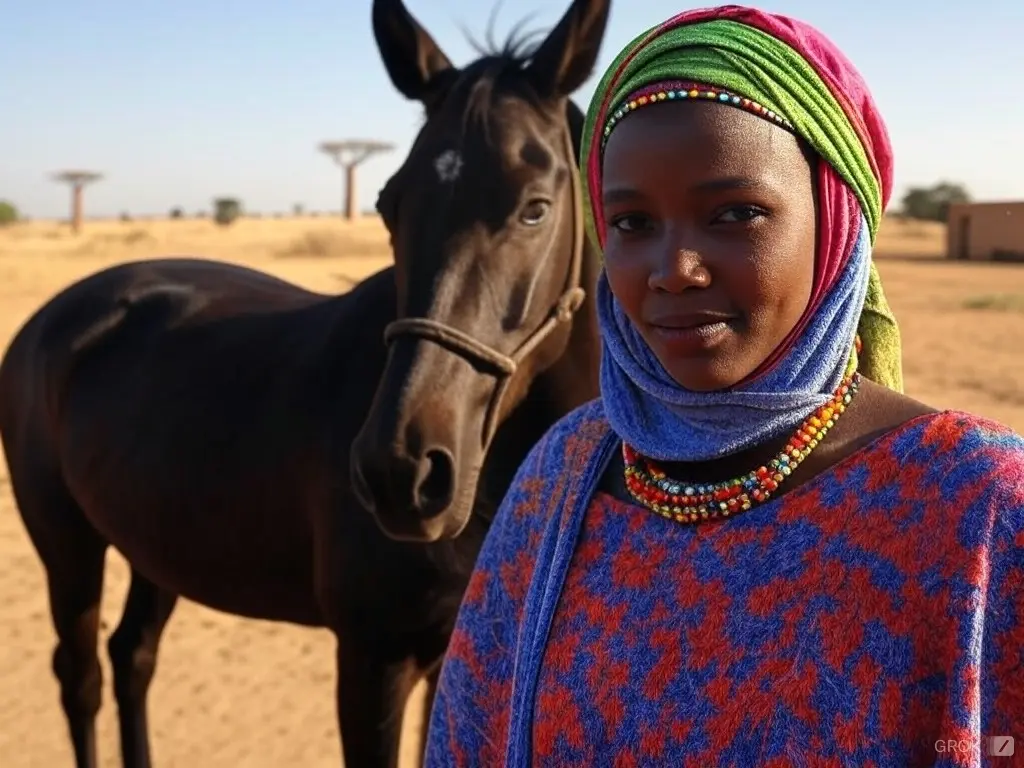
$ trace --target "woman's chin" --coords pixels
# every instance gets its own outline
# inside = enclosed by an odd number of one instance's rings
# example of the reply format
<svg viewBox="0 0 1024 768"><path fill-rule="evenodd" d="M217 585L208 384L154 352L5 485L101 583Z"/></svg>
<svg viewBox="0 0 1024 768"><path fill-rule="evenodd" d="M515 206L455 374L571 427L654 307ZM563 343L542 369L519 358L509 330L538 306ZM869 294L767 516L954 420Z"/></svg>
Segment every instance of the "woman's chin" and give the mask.
<svg viewBox="0 0 1024 768"><path fill-rule="evenodd" d="M737 356L733 350L734 345L729 343L732 333L726 331L711 338L703 338L698 341L687 339L684 344L678 337L653 331L648 342L665 370L681 387L694 392L710 392L729 389L741 382L748 372L740 371L735 364ZM686 352L681 351L680 346L686 346Z"/></svg>

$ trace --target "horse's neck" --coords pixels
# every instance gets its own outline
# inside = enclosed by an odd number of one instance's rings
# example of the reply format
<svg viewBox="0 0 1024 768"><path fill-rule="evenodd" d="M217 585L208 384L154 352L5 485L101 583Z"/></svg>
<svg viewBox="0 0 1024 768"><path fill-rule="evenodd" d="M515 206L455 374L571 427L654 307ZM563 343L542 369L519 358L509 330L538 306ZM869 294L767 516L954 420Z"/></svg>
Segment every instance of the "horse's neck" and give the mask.
<svg viewBox="0 0 1024 768"><path fill-rule="evenodd" d="M549 394L558 413L562 414L597 397L599 393L599 370L601 346L598 328L596 308L596 284L603 265L600 255L584 232L583 262L581 266L581 286L586 292L585 301L574 317L569 342L564 352L556 362L541 375L544 380L541 385ZM579 157L585 118L584 113L572 99L566 99L566 119L573 146L574 157Z"/></svg>
<svg viewBox="0 0 1024 768"><path fill-rule="evenodd" d="M586 293L585 301L574 316L569 341L563 354L547 369L538 375L537 382L560 415L597 397L599 393L598 379L601 345L598 329L596 309L596 282L601 269L600 259L588 240L584 249L581 276L581 284Z"/></svg>

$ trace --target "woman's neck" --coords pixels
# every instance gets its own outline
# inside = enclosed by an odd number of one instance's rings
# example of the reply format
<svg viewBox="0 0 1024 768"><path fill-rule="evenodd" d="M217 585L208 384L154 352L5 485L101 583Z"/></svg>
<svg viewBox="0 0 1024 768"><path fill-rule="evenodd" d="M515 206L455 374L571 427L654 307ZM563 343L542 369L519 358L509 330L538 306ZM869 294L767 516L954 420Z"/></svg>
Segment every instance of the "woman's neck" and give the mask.
<svg viewBox="0 0 1024 768"><path fill-rule="evenodd" d="M863 378L859 391L835 425L795 472L793 479L786 482L786 490L791 490L859 450L881 436L913 418L928 413L934 413L935 409ZM697 484L707 484L726 481L742 476L764 465L779 454L797 430L793 430L779 437L748 449L719 459L699 462L658 462L667 474L675 480Z"/></svg>
<svg viewBox="0 0 1024 768"><path fill-rule="evenodd" d="M658 462L659 466L672 478L690 484L709 484L727 481L740 477L766 464L772 459L778 456L790 439L790 434L758 445L746 450L717 459L697 462Z"/></svg>

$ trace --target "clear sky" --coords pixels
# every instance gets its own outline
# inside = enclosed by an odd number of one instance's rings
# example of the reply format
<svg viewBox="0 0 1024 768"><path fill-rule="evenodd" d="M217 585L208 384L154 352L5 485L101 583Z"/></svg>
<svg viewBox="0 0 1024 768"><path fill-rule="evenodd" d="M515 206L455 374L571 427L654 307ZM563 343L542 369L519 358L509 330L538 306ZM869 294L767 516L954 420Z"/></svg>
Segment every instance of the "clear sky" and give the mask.
<svg viewBox="0 0 1024 768"><path fill-rule="evenodd" d="M310 209L341 209L341 172L316 148L320 140L366 136L395 142L396 150L369 161L360 174L360 208L370 207L381 184L405 156L418 125L420 111L391 88L372 37L369 0L90 0L38 0L6 3L0 18L0 198L12 199L29 217L64 216L68 208L66 188L49 180L50 172L69 167L100 170L107 176L86 193L86 215L163 214L179 204L189 212L210 208L214 196L238 196L251 211L285 211L298 202ZM896 152L896 201L906 186L946 179L963 182L977 199L1024 198L1024 4L1014 0L901 0L852 2L781 0L760 6L807 20L831 36L863 72L888 122ZM482 38L495 0L406 0L410 9L458 65L474 56L462 28ZM675 0L614 0L600 64L601 68L638 32L688 6ZM524 16L532 15L532 27L550 28L564 12L568 0L503 0L495 28L502 35ZM599 71L575 96L584 109L598 78Z"/></svg>

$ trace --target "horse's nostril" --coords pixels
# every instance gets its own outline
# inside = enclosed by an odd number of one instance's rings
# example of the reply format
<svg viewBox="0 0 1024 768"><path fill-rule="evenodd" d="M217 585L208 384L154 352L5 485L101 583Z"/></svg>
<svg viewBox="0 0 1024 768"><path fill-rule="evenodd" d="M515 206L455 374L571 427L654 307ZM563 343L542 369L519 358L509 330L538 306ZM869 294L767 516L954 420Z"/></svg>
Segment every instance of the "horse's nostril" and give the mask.
<svg viewBox="0 0 1024 768"><path fill-rule="evenodd" d="M429 518L444 512L452 502L454 491L454 479L455 471L454 458L448 450L441 448L427 450L418 463L415 493L416 505L423 517Z"/></svg>

